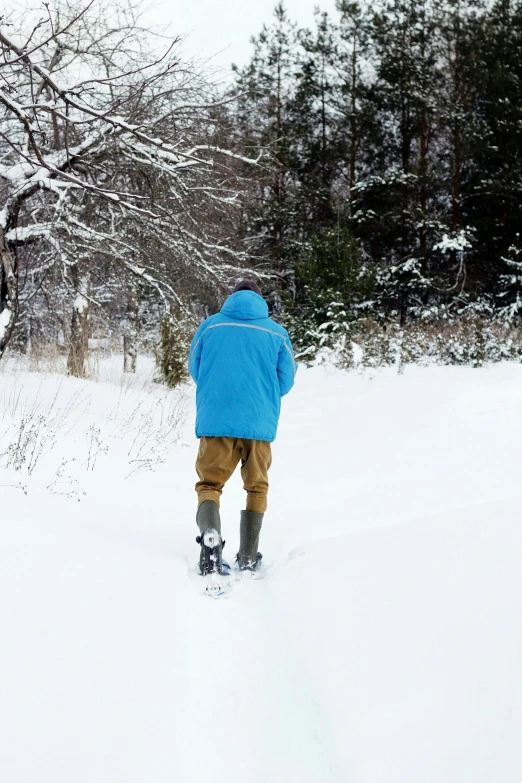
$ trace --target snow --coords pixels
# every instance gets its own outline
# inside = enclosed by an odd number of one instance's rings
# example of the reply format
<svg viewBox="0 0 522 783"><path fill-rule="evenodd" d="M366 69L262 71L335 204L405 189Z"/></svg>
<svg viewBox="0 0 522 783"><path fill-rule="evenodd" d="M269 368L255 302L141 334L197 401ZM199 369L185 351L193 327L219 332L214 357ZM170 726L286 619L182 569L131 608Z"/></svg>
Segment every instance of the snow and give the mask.
<svg viewBox="0 0 522 783"><path fill-rule="evenodd" d="M122 376L117 362L101 361L98 383L35 373L12 362L0 366L0 453L12 442L23 418L44 447L30 475L26 466L0 470L0 670L2 678L0 721L0 778L11 783L114 783L241 781L252 783L514 783L522 778L522 613L520 443L522 439L522 365L503 363L488 368L442 367L388 369L370 374L345 373L322 366L299 370L296 387L284 401L280 431L274 449L269 506L261 541L267 578L237 585L232 597L215 602L200 595L187 573L197 560L192 385L173 393L152 382L152 365L141 360L139 376ZM237 550L243 493L239 474L225 490L221 512L229 560Z"/></svg>
<svg viewBox="0 0 522 783"><path fill-rule="evenodd" d="M11 311L8 307L4 307L4 308L0 313L0 340L2 340L5 334L6 330L9 325L11 318Z"/></svg>
<svg viewBox="0 0 522 783"><path fill-rule="evenodd" d="M214 529L210 529L204 532L203 539L206 546L212 548L216 546L219 542L219 533Z"/></svg>
<svg viewBox="0 0 522 783"><path fill-rule="evenodd" d="M80 316L88 309L89 303L85 297L80 294L78 294L75 299L73 303L73 308Z"/></svg>
<svg viewBox="0 0 522 783"><path fill-rule="evenodd" d="M5 236L7 241L21 244L38 238L50 237L52 229L52 224L46 223L37 223L32 225L14 228L6 232Z"/></svg>
<svg viewBox="0 0 522 783"><path fill-rule="evenodd" d="M439 250L443 253L447 253L453 251L462 252L467 249L472 247L472 246L469 240L465 229L462 229L453 236L450 236L444 232L442 240L438 244L434 245L434 250Z"/></svg>

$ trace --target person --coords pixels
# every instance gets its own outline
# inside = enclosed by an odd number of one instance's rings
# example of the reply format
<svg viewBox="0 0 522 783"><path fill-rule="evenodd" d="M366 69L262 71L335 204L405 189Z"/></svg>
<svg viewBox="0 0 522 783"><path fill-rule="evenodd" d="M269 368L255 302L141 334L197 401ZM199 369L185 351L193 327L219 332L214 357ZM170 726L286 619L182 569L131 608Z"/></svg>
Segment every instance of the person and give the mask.
<svg viewBox="0 0 522 783"><path fill-rule="evenodd" d="M268 317L268 307L257 284L251 280L244 280L237 284L219 312L203 322L194 334L189 353L189 371L196 384L196 435L200 440L196 464L198 504L196 519L200 534L195 541L201 544L200 567L202 575L229 570L221 555L223 542L221 538L220 499L224 486L240 462L242 479L247 493L245 510L240 513L240 543L236 561L239 570L256 571L262 556L258 551L260 532L267 505L268 473L272 461L271 444L276 436L282 397L292 388L297 367L291 342L286 330Z"/></svg>

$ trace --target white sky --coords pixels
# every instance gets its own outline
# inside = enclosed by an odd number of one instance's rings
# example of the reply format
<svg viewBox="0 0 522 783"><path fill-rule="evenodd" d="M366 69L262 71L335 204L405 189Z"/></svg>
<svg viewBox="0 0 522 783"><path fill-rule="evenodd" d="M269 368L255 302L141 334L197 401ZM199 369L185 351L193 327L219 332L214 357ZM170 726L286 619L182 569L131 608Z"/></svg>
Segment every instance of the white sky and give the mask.
<svg viewBox="0 0 522 783"><path fill-rule="evenodd" d="M276 0L160 0L154 10L147 15L153 23L169 24L169 32L173 34L187 36L183 49L187 56L205 59L212 58L213 64L228 70L232 61L241 66L248 62L252 49L250 42L251 36L259 33L263 24L271 22ZM317 4L322 11L334 12L336 0L287 0L285 4L289 17L302 26L312 25L314 8Z"/></svg>

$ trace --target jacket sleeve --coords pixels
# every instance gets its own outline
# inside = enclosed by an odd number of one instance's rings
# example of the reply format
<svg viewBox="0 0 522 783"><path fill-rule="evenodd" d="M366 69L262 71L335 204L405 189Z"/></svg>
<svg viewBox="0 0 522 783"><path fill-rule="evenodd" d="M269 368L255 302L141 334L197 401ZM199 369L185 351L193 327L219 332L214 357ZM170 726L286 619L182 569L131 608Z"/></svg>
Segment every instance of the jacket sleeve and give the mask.
<svg viewBox="0 0 522 783"><path fill-rule="evenodd" d="M295 375L297 370L297 365L294 359L294 351L289 337L286 333L278 355L277 370L281 396L286 395L291 389L294 384Z"/></svg>
<svg viewBox="0 0 522 783"><path fill-rule="evenodd" d="M188 369L191 376L197 385L198 380L203 343L202 337L206 327L206 321L199 326L192 340L189 353L188 364Z"/></svg>

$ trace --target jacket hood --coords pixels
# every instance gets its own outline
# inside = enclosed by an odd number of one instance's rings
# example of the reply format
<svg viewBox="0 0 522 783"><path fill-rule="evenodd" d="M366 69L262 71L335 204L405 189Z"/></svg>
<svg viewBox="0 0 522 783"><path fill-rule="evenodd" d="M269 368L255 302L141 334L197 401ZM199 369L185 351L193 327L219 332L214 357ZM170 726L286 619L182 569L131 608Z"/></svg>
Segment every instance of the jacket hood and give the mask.
<svg viewBox="0 0 522 783"><path fill-rule="evenodd" d="M254 292L249 290L241 290L229 296L224 303L221 309L221 313L229 317L241 320L252 320L266 318L268 317L268 305L262 297Z"/></svg>

